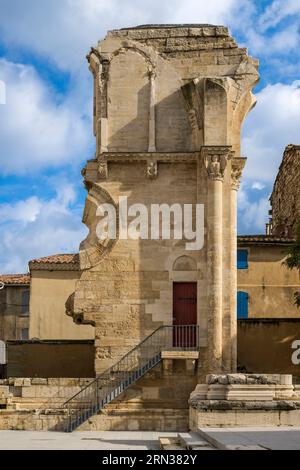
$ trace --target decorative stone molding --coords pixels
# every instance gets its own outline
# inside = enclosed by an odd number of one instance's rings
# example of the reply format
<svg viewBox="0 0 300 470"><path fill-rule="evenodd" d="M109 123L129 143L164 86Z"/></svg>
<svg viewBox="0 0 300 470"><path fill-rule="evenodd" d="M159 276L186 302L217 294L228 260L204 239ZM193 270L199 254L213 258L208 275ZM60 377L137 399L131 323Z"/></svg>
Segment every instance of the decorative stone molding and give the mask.
<svg viewBox="0 0 300 470"><path fill-rule="evenodd" d="M228 160L230 160L232 155L231 147L216 147L209 146L205 147L202 147L201 151L208 176L211 180L216 181L223 181L225 172L227 165Z"/></svg>
<svg viewBox="0 0 300 470"><path fill-rule="evenodd" d="M102 161L110 162L115 162L122 163L147 161L168 162L176 163L191 162L196 162L199 156L199 152L147 152L106 152L101 155L101 159L98 159L99 164Z"/></svg>
<svg viewBox="0 0 300 470"><path fill-rule="evenodd" d="M101 158L97 159L98 179L103 180L108 178L108 162L127 163L146 162L146 169L145 173L147 178L154 179L158 177L158 162L173 163L196 162L199 156L199 152L181 153L168 153L146 152L137 153L115 152L108 152L101 154ZM82 173L85 179L84 182L88 190L94 182L87 179L86 173Z"/></svg>
<svg viewBox="0 0 300 470"><path fill-rule="evenodd" d="M239 189L240 185L241 176L246 163L247 158L233 158L232 160L231 173L231 187L232 189L237 191Z"/></svg>

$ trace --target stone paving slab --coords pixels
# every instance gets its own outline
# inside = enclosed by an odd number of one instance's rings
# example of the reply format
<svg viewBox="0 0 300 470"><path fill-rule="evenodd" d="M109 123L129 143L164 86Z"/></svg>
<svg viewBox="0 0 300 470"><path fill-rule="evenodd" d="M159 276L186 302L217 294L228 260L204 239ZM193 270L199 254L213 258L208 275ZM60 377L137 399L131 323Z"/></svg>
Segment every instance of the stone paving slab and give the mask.
<svg viewBox="0 0 300 470"><path fill-rule="evenodd" d="M300 450L300 427L271 427L257 428L253 427L233 428L220 428L204 427L199 429L200 435L214 445L219 449L234 450Z"/></svg>
<svg viewBox="0 0 300 470"><path fill-rule="evenodd" d="M72 433L44 432L16 431L0 431L0 450L159 450L159 437L164 435L169 436L177 436L177 432L121 432L117 431L95 432L76 432Z"/></svg>

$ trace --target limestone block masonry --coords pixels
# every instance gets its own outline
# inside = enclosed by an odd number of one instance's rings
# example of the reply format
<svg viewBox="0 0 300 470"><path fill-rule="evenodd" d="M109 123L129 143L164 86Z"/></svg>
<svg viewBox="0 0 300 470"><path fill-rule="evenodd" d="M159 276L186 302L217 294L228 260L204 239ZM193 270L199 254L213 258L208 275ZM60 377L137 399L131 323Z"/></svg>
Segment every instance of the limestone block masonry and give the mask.
<svg viewBox="0 0 300 470"><path fill-rule="evenodd" d="M297 222L300 221L300 186L299 182L300 178L300 146L291 144L286 147L283 157L270 199L272 210L272 216L271 220L272 234L278 236L292 237L295 236L295 227Z"/></svg>
<svg viewBox="0 0 300 470"><path fill-rule="evenodd" d="M192 431L196 431L203 426L287 426L300 426L300 397L298 387L293 385L291 375L269 374L225 374L223 375L208 375L205 384L199 384L191 395L189 400L190 408L189 424Z"/></svg>
<svg viewBox="0 0 300 470"><path fill-rule="evenodd" d="M94 132L96 139L96 153L83 170L84 182L88 193L83 218L90 234L80 245L80 278L76 283L73 317L76 322L95 325L95 368L97 373L104 371L159 326L173 324L173 282L197 282L197 323L200 327L200 344L199 377L204 379L206 374L236 371L236 196L245 160L240 154L240 130L245 117L255 103L251 90L258 80L258 62L247 54L247 49L239 48L224 26L202 25L144 26L112 31L92 49L88 56L89 66L94 78ZM107 203L113 204L118 212L119 196L128 196L128 204L142 203L149 209L151 204L203 204L205 213L204 246L202 250L186 251L185 240L152 240L112 239L100 241L96 235L97 217L96 212L98 204ZM184 256L189 260L178 270L176 260Z"/></svg>

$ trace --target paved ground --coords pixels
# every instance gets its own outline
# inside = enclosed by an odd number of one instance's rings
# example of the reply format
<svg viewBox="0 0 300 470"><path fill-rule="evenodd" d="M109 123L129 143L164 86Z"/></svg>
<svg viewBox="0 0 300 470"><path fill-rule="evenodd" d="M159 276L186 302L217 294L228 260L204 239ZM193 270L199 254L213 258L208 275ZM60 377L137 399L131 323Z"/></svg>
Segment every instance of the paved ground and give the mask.
<svg viewBox="0 0 300 470"><path fill-rule="evenodd" d="M177 433L167 432L120 432L116 431L98 432L75 432L71 434L52 432L9 431L0 431L0 450L95 450L158 450L158 438L161 436L177 436Z"/></svg>
<svg viewBox="0 0 300 470"><path fill-rule="evenodd" d="M50 432L1 431L0 432L0 450L158 450L158 438L165 436L176 436L179 433L165 432L75 432L71 434ZM281 428L273 427L271 428L201 428L202 435L214 442L220 448L229 448L233 449L246 448L256 448L276 450L280 449L287 450L300 450L300 428Z"/></svg>
<svg viewBox="0 0 300 470"><path fill-rule="evenodd" d="M201 434L212 443L220 449L230 449L237 450L241 448L247 449L267 450L265 449L276 450L300 450L300 427L273 427L257 428L253 427L245 428L206 428L208 427L200 429Z"/></svg>

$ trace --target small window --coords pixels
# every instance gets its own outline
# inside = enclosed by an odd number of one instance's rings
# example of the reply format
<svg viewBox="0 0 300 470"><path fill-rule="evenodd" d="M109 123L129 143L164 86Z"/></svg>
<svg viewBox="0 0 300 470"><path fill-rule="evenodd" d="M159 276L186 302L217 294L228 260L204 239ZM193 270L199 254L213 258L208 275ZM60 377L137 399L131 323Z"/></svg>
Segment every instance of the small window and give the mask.
<svg viewBox="0 0 300 470"><path fill-rule="evenodd" d="M23 328L21 331L21 340L28 340L29 338L29 329L27 328Z"/></svg>
<svg viewBox="0 0 300 470"><path fill-rule="evenodd" d="M248 309L249 299L249 295L247 292L239 291L238 290L237 297L237 318L240 319L248 319Z"/></svg>
<svg viewBox="0 0 300 470"><path fill-rule="evenodd" d="M30 291L28 290L22 292L22 307L21 312L22 310L22 315L29 315L29 303Z"/></svg>
<svg viewBox="0 0 300 470"><path fill-rule="evenodd" d="M248 251L243 249L239 249L237 252L237 268L240 269L248 269Z"/></svg>

